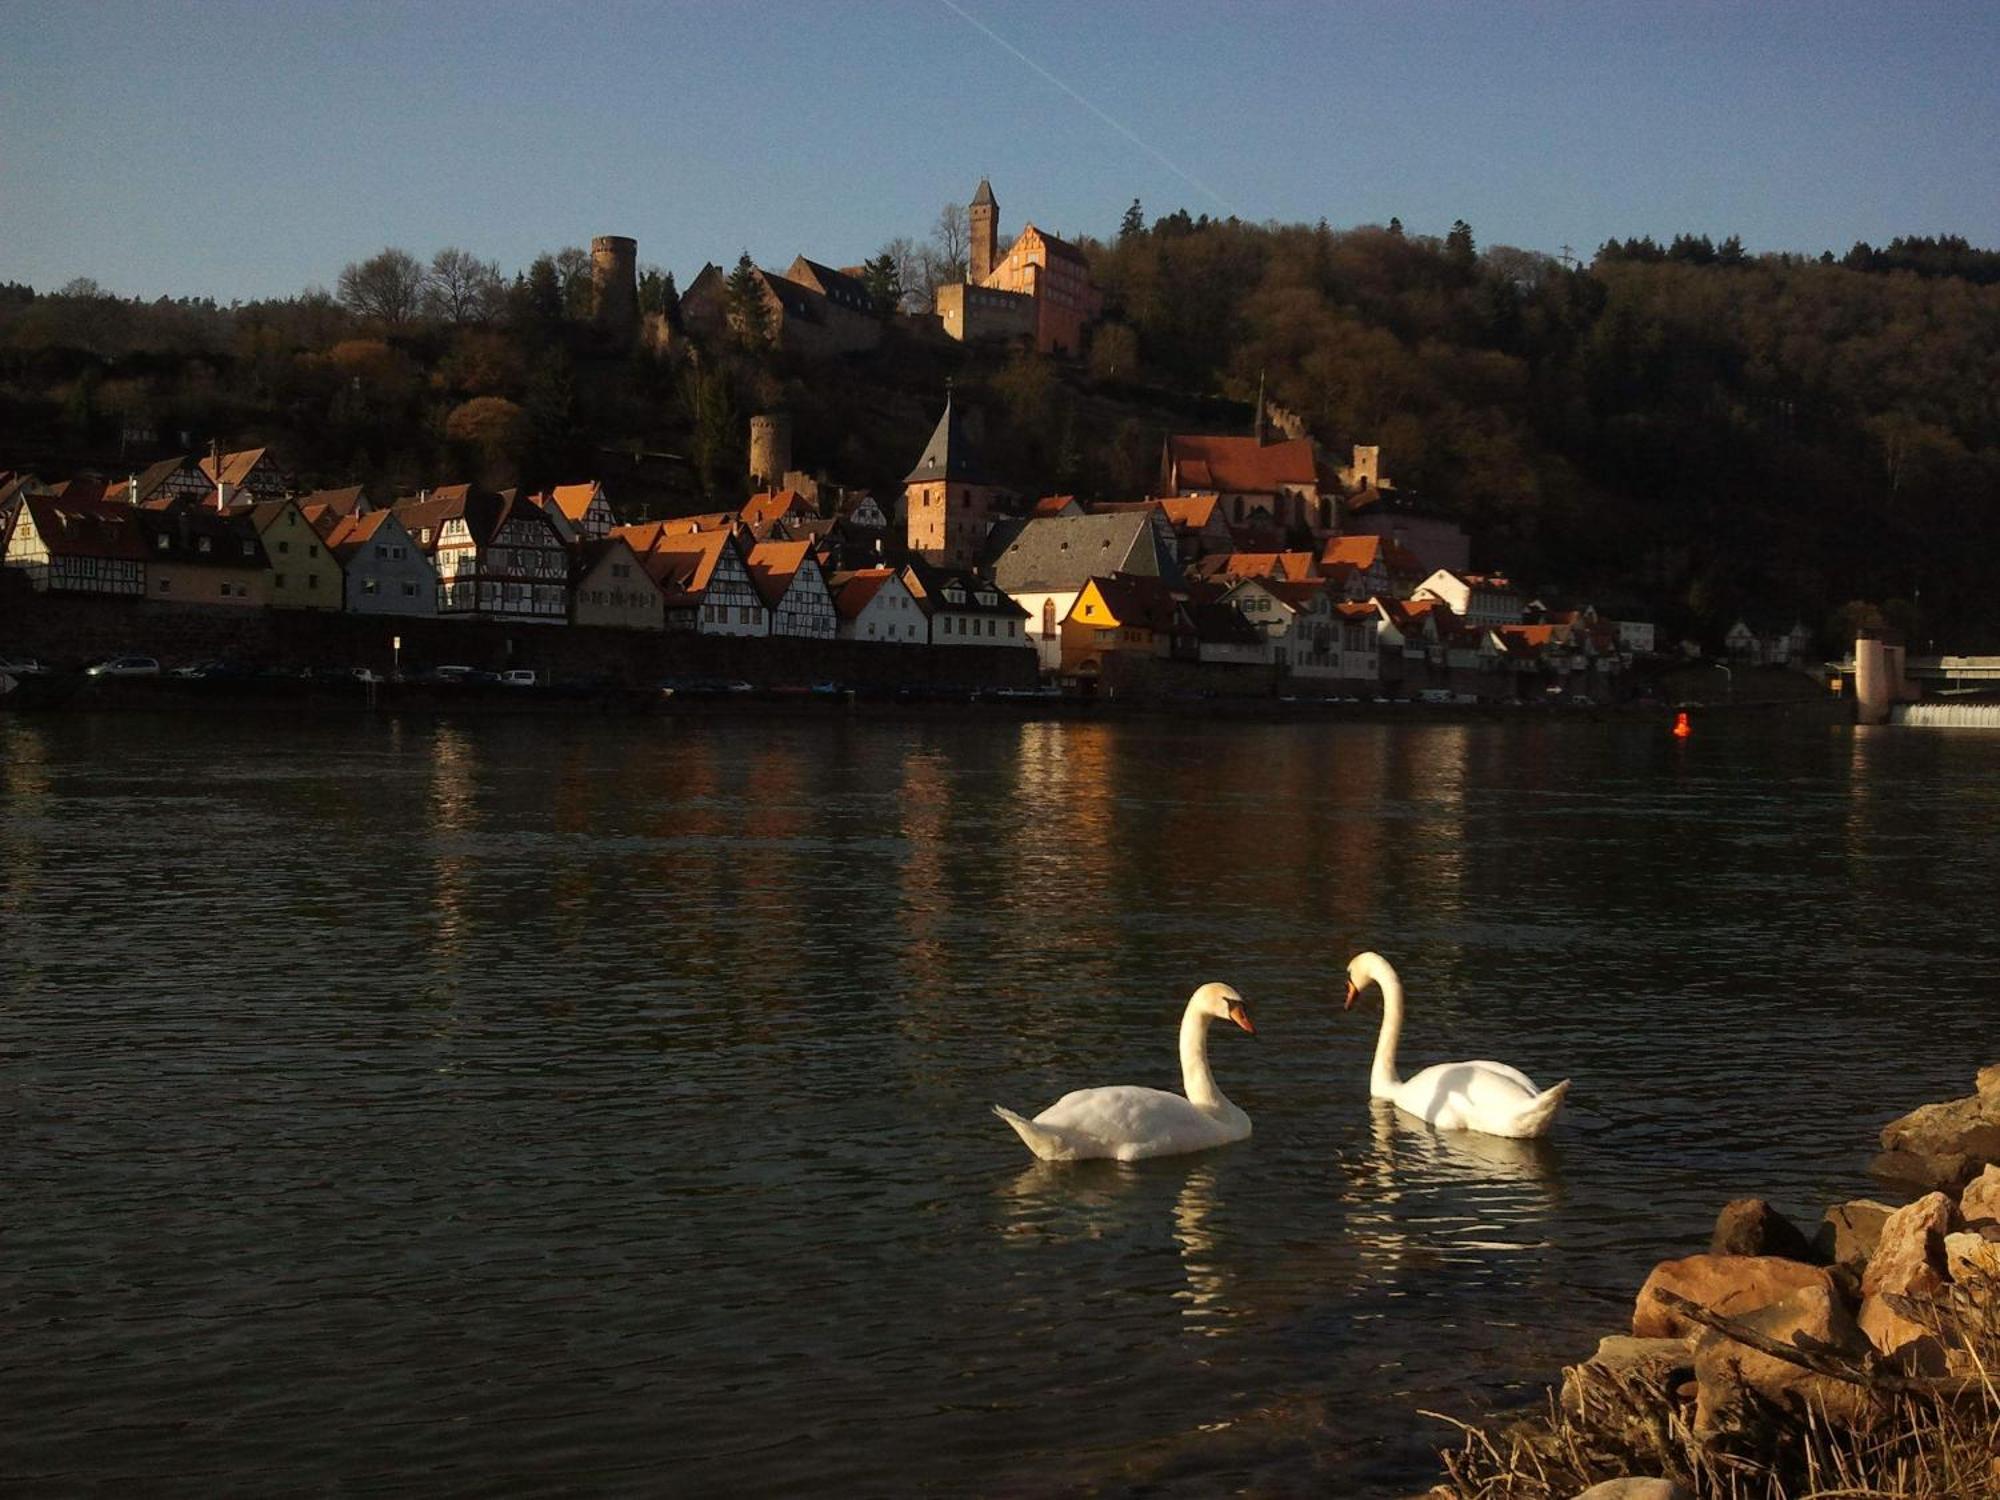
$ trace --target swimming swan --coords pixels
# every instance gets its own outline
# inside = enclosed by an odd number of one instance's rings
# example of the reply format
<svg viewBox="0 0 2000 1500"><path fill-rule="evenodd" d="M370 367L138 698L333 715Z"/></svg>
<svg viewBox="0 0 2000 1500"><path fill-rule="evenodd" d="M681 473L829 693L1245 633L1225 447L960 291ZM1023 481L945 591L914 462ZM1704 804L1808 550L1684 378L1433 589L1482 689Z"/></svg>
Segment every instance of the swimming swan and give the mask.
<svg viewBox="0 0 2000 1500"><path fill-rule="evenodd" d="M1179 1028L1185 1096L1146 1087L1116 1086L1071 1091L1031 1121L998 1105L993 1107L1041 1160L1057 1161L1108 1158L1125 1161L1200 1151L1250 1137L1252 1124L1246 1114L1226 1099L1215 1085L1206 1058L1206 1036L1210 1020L1227 1019L1253 1035L1255 1030L1245 1003L1232 987L1210 982L1193 992Z"/></svg>
<svg viewBox="0 0 2000 1500"><path fill-rule="evenodd" d="M1403 1016L1403 990L1394 968L1376 952L1363 952L1347 965L1346 1010L1372 983L1382 989L1384 1014L1371 1074L1370 1097L1390 1102L1441 1130L1469 1130L1502 1137L1531 1138L1548 1133L1570 1084L1567 1079L1544 1092L1516 1068L1490 1061L1447 1063L1428 1067L1408 1081L1400 1081L1395 1070L1395 1053Z"/></svg>

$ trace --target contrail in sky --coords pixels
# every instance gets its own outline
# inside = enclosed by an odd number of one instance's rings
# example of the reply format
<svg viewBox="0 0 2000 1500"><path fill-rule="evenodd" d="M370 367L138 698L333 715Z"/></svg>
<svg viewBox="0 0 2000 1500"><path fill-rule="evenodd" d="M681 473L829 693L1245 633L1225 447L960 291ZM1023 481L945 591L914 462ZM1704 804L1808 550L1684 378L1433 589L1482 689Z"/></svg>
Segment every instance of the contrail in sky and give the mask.
<svg viewBox="0 0 2000 1500"><path fill-rule="evenodd" d="M1123 124L960 6L953 0L938 0L941 4L1006 51L1046 81L1061 91L1193 187L1213 200L1228 213L1241 217L1237 210L1212 188L1174 162Z"/></svg>

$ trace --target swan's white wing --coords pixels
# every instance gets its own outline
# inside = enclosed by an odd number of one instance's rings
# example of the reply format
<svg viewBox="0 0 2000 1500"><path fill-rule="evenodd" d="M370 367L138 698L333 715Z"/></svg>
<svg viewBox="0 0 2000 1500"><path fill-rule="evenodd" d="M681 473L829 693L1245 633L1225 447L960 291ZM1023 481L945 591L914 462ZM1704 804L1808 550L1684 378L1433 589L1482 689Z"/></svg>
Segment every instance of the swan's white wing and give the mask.
<svg viewBox="0 0 2000 1500"><path fill-rule="evenodd" d="M1034 1124L1063 1132L1071 1140L1090 1140L1103 1148L1103 1154L1125 1160L1204 1149L1233 1138L1215 1117L1197 1108L1182 1095L1136 1086L1114 1086L1073 1091L1035 1117Z"/></svg>

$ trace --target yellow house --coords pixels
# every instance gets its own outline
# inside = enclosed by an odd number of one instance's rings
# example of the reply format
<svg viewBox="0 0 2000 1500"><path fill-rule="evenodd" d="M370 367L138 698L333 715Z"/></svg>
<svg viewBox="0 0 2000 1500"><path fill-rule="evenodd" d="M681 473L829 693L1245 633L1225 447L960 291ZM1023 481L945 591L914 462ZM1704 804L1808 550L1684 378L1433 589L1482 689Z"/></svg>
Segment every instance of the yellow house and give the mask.
<svg viewBox="0 0 2000 1500"><path fill-rule="evenodd" d="M341 611L344 600L344 569L295 502L285 498L237 508L232 515L246 515L256 531L269 564L268 601L275 608Z"/></svg>
<svg viewBox="0 0 2000 1500"><path fill-rule="evenodd" d="M145 597L154 603L208 607L251 608L268 604L270 571L255 529L246 514L221 514L184 503L174 508L137 511L145 552Z"/></svg>
<svg viewBox="0 0 2000 1500"><path fill-rule="evenodd" d="M1161 579L1137 575L1119 574L1089 579L1061 626L1061 670L1065 676L1094 675L1101 670L1106 655L1123 653L1163 657L1172 654L1191 629L1177 599Z"/></svg>

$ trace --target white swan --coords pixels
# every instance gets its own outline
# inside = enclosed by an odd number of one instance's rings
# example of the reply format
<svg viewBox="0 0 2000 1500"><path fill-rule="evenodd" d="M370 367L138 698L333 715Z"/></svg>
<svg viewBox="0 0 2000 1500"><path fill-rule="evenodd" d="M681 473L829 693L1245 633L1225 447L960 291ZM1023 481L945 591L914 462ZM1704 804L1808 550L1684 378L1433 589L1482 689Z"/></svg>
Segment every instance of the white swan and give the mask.
<svg viewBox="0 0 2000 1500"><path fill-rule="evenodd" d="M1569 1087L1568 1079L1543 1092L1528 1077L1510 1066L1486 1060L1432 1065L1405 1082L1397 1078L1395 1053L1403 1016L1403 990L1394 968L1373 951L1358 954L1347 967L1346 1009L1373 983L1382 990L1384 1013L1371 1074L1371 1098L1388 1101L1441 1130L1469 1130L1502 1137L1525 1139L1548 1133Z"/></svg>
<svg viewBox="0 0 2000 1500"><path fill-rule="evenodd" d="M1055 1161L1108 1158L1124 1161L1199 1151L1250 1137L1250 1119L1216 1088L1206 1057L1206 1035L1210 1020L1227 1019L1254 1035L1255 1030L1245 1003L1233 988L1221 983L1207 983L1194 992L1187 1005L1180 1028L1180 1048L1185 1096L1146 1087L1116 1086L1071 1091L1031 1121L998 1105L993 1107L1040 1159Z"/></svg>

